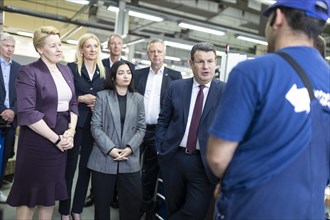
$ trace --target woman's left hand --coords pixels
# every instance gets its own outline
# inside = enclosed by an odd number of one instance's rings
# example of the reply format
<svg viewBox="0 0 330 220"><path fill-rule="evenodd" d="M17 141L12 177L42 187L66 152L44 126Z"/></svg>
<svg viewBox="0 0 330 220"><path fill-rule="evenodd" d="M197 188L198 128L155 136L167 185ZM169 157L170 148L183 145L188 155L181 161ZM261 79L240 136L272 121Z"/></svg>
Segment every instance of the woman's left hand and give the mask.
<svg viewBox="0 0 330 220"><path fill-rule="evenodd" d="M74 144L74 140L72 136L64 137L64 135L62 136L63 142L60 143L60 147L64 150L68 150L73 148Z"/></svg>
<svg viewBox="0 0 330 220"><path fill-rule="evenodd" d="M119 156L115 158L114 159L114 160L119 161L124 160L128 160L128 156L133 153L132 152L132 151L130 147L125 147L127 148L123 149L119 152Z"/></svg>
<svg viewBox="0 0 330 220"><path fill-rule="evenodd" d="M73 138L75 134L75 130L71 128L67 129L63 134L64 139L65 138L72 137Z"/></svg>

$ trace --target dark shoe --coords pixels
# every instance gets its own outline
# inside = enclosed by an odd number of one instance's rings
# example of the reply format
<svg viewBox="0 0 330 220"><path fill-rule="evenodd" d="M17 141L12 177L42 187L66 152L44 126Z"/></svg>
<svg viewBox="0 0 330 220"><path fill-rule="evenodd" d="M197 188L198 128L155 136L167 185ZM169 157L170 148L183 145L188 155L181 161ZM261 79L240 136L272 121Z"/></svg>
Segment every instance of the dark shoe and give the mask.
<svg viewBox="0 0 330 220"><path fill-rule="evenodd" d="M110 205L112 208L117 209L119 208L119 204L118 199L116 199L112 201Z"/></svg>
<svg viewBox="0 0 330 220"><path fill-rule="evenodd" d="M84 207L88 207L93 206L94 202L94 198L89 196L88 198L87 196L85 203L84 202Z"/></svg>

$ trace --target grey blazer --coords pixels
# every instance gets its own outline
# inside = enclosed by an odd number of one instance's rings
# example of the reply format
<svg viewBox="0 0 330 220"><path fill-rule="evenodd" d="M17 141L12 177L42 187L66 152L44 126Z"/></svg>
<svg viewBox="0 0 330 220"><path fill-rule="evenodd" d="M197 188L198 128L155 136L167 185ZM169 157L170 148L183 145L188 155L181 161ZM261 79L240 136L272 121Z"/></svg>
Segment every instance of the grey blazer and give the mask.
<svg viewBox="0 0 330 220"><path fill-rule="evenodd" d="M126 113L123 131L123 136L121 132L120 111L116 92L111 90L104 90L97 93L97 97L95 107L92 118L91 131L95 141L93 147L88 163L88 168L95 171L108 174L117 174L117 165L119 173L128 173L140 171L139 155L140 157L139 147L143 140L146 128L145 121L144 101L143 96L136 92L132 93L128 91L127 98ZM126 161L115 161L112 157L107 154L113 147L125 148L128 144L133 152Z"/></svg>

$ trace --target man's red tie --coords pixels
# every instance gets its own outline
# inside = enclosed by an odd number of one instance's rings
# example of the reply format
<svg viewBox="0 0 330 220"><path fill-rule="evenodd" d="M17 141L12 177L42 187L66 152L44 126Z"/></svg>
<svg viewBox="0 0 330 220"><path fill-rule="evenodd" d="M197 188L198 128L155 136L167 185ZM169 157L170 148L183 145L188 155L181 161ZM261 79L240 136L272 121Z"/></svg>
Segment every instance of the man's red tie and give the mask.
<svg viewBox="0 0 330 220"><path fill-rule="evenodd" d="M205 88L205 85L199 85L200 89L197 96L196 100L192 117L189 131L188 136L186 148L187 148L187 152L191 153L195 151L196 149L197 140L198 132L199 125L202 112L204 97L203 89Z"/></svg>

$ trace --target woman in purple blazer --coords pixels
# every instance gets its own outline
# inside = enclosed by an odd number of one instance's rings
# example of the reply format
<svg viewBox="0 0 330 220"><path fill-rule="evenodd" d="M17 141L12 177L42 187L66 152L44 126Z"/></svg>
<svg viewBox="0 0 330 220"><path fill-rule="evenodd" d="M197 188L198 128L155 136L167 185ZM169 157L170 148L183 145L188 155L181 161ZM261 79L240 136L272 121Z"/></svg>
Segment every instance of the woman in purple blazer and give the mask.
<svg viewBox="0 0 330 220"><path fill-rule="evenodd" d="M56 200L62 200L68 197L65 178L65 171L67 150L73 148L73 138L77 121L78 111L72 73L67 66L59 64L62 58L62 51L59 31L53 27L49 26L44 26L34 31L33 43L36 50L40 55L41 58L37 61L21 67L16 81L17 101L18 123L21 127L19 136L15 176L13 185L7 200L8 205L16 207L16 219L32 219L35 207L38 207L38 219L52 219L53 208Z"/></svg>

